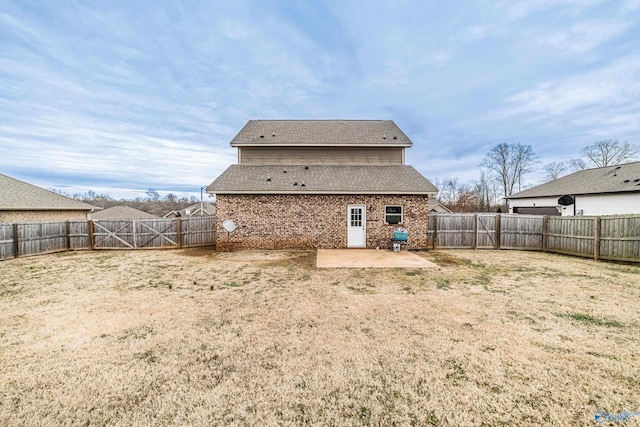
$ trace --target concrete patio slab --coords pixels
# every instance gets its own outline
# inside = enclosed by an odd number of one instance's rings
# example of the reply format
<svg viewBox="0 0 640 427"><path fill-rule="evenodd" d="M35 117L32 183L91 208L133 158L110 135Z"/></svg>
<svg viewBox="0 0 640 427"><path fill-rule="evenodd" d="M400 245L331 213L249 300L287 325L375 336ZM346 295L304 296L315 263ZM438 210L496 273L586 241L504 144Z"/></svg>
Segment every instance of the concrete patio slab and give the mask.
<svg viewBox="0 0 640 427"><path fill-rule="evenodd" d="M437 267L437 265L413 253L407 251L395 252L388 250L362 249L317 249L317 268L430 268Z"/></svg>

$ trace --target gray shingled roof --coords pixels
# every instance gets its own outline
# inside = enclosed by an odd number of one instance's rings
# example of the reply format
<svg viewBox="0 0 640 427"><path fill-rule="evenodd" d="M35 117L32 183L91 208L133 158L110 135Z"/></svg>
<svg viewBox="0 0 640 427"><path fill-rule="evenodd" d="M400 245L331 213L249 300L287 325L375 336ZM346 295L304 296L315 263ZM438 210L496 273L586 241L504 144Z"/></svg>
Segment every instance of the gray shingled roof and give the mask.
<svg viewBox="0 0 640 427"><path fill-rule="evenodd" d="M0 210L77 210L84 211L99 210L101 208L76 200L61 195L10 177L0 173Z"/></svg>
<svg viewBox="0 0 640 427"><path fill-rule="evenodd" d="M116 220L139 219L151 219L158 218L157 216L125 205L121 205L119 206L114 206L95 213L91 216L95 220Z"/></svg>
<svg viewBox="0 0 640 427"><path fill-rule="evenodd" d="M640 162L636 162L615 166L583 170L574 173L549 182L512 195L508 198L513 199L570 195L627 192L636 192L640 191Z"/></svg>
<svg viewBox="0 0 640 427"><path fill-rule="evenodd" d="M232 165L207 188L207 192L219 194L429 194L438 192L436 187L411 166L402 165L386 166L351 166L333 165L307 166L264 166Z"/></svg>
<svg viewBox="0 0 640 427"><path fill-rule="evenodd" d="M178 210L173 210L164 215L164 219L165 218L173 214L174 215L178 214L182 217L196 216L200 216L201 203L198 202L184 209ZM207 202L203 202L202 204L204 216L215 215L216 209L215 203L211 204ZM191 213L187 216L187 209Z"/></svg>
<svg viewBox="0 0 640 427"><path fill-rule="evenodd" d="M231 142L231 146L272 145L343 145L370 146L374 145L411 147L412 142L393 121L389 120L250 120L234 138Z"/></svg>

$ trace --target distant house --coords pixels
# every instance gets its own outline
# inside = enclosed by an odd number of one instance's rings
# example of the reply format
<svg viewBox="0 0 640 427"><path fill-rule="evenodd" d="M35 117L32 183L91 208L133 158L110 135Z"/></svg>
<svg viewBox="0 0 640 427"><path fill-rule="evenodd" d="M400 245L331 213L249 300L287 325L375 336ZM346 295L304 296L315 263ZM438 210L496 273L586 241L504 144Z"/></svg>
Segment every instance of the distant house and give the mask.
<svg viewBox="0 0 640 427"><path fill-rule="evenodd" d="M405 150L413 144L392 120L250 120L230 143L238 150L238 164L231 166L207 188L207 192L216 194L217 211L216 220L219 235L226 235L221 222L232 219L239 227L231 234L234 246L242 248L369 248L388 245L394 229L401 227L408 228L411 248L427 248L429 202L439 190L412 166L405 165Z"/></svg>
<svg viewBox="0 0 640 427"><path fill-rule="evenodd" d="M450 209L443 205L435 199L430 199L429 202L429 213L453 213Z"/></svg>
<svg viewBox="0 0 640 427"><path fill-rule="evenodd" d="M197 203L190 206L184 209L180 210L173 210L164 215L163 218L185 217L204 216L214 216L216 212L216 208L215 204L203 202L201 207L201 203Z"/></svg>
<svg viewBox="0 0 640 427"><path fill-rule="evenodd" d="M141 219L151 219L158 218L157 216L125 205L119 206L114 206L95 213L92 216L94 220L118 220Z"/></svg>
<svg viewBox="0 0 640 427"><path fill-rule="evenodd" d="M89 219L92 213L101 209L83 202L66 197L56 193L27 183L5 175L0 174L0 222L33 222L79 220Z"/></svg>
<svg viewBox="0 0 640 427"><path fill-rule="evenodd" d="M508 197L510 213L573 216L577 215L597 215L640 214L640 162L635 162L619 165L583 170L518 193Z"/></svg>

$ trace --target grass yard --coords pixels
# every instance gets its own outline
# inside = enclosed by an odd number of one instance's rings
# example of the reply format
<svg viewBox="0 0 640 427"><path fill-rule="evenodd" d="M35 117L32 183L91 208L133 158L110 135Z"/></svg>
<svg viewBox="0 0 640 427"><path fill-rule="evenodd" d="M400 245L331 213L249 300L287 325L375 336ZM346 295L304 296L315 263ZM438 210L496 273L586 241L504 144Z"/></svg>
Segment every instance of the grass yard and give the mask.
<svg viewBox="0 0 640 427"><path fill-rule="evenodd" d="M597 409L609 412L640 411L640 266L607 263L550 254L509 251L434 251L420 254L439 265L439 269L315 269L315 252L284 251L221 253L201 250L151 251L71 252L0 262L0 426L30 425L386 425L456 426L465 425L592 425Z"/></svg>

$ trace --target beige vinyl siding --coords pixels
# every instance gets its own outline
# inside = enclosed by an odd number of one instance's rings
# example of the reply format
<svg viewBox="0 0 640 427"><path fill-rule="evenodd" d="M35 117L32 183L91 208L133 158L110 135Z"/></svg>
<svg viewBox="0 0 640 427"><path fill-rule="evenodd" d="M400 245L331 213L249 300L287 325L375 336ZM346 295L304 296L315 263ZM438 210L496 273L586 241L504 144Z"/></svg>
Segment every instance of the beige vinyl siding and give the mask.
<svg viewBox="0 0 640 427"><path fill-rule="evenodd" d="M404 165L404 148L400 147L383 148L373 147L329 147L323 148L317 147L238 147L239 155L239 164L244 165L370 165Z"/></svg>

